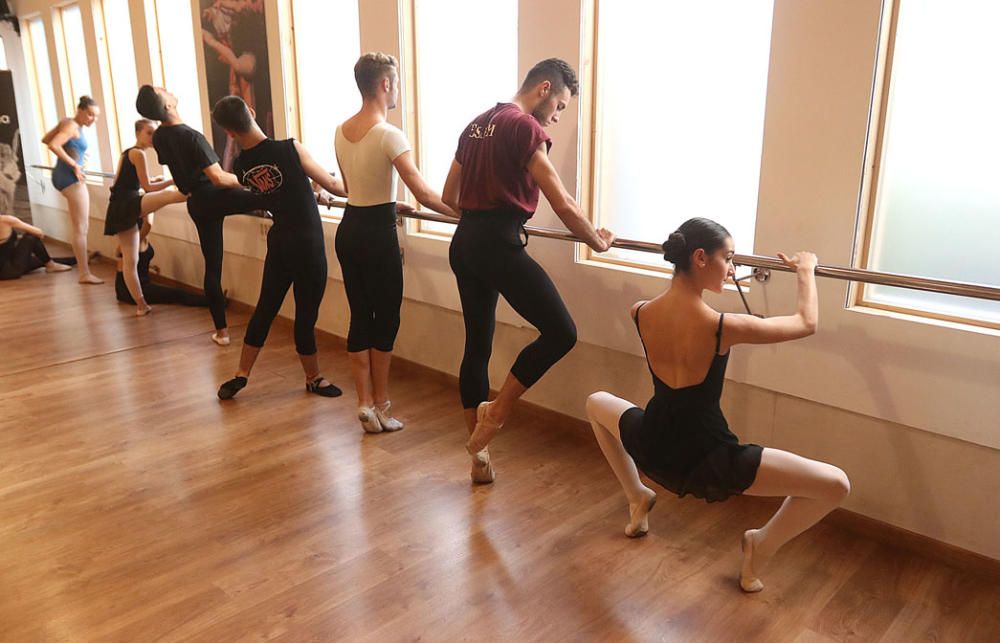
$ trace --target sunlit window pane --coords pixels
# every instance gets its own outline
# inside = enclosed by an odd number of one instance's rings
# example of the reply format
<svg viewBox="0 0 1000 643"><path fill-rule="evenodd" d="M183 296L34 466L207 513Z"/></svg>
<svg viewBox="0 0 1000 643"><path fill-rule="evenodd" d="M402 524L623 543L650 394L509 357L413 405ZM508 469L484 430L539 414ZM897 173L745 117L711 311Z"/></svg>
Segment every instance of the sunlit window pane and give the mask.
<svg viewBox="0 0 1000 643"><path fill-rule="evenodd" d="M28 21L28 27L32 57L34 62L33 79L37 93L38 107L43 121L42 129L48 131L58 123L51 66L48 53L45 29L41 18L36 17Z"/></svg>
<svg viewBox="0 0 1000 643"><path fill-rule="evenodd" d="M721 0L714 2L618 0L600 3L595 28L597 42L595 203L598 222L624 238L660 242L685 219L701 215L718 221L732 232L738 253L752 253L754 240L772 21L773 0ZM646 253L614 249L603 256L663 266L662 258Z"/></svg>
<svg viewBox="0 0 1000 643"><path fill-rule="evenodd" d="M518 0L412 0L416 3L414 24L416 59L416 78L412 79L417 98L420 169L428 184L438 191L442 189L455 152L460 133L473 118L500 102L509 100L516 92L518 85ZM452 234L455 226L421 221L420 230Z"/></svg>
<svg viewBox="0 0 1000 643"><path fill-rule="evenodd" d="M333 143L336 127L360 108L361 98L354 85L353 67L361 53L358 8L357 0L341 0L337 2L318 2L314 0L295 0L292 5L299 117L302 142L325 169L338 171ZM331 35L330 25L336 25L335 36Z"/></svg>
<svg viewBox="0 0 1000 643"><path fill-rule="evenodd" d="M66 62L68 67L69 81L71 92L68 102L72 102L68 114L75 114L77 102L82 95L93 96L91 86L81 12L78 5L72 5L62 8L61 13ZM88 169L97 171L103 168L97 132L96 125L80 128L88 144L86 159Z"/></svg>
<svg viewBox="0 0 1000 643"><path fill-rule="evenodd" d="M108 94L114 100L114 105L108 105L107 110L114 108L116 115L120 149L124 149L131 145L134 140L134 122L140 117L135 109L135 100L138 90L136 67L128 0L103 0L104 34L112 86Z"/></svg>
<svg viewBox="0 0 1000 643"><path fill-rule="evenodd" d="M1000 87L993 80L1000 55L1000 43L995 33L1000 17L1000 5L976 0L956 0L947 3L910 0L900 3L892 63L888 109L885 119L869 261L870 269L951 280L1000 285L994 262L1000 242L1000 118ZM864 290L868 301L953 316L1000 322L1000 303L871 285Z"/></svg>
<svg viewBox="0 0 1000 643"><path fill-rule="evenodd" d="M4 40L0 37L0 70L7 70L8 66L6 56Z"/></svg>
<svg viewBox="0 0 1000 643"><path fill-rule="evenodd" d="M201 96L199 85L191 8L190 2L174 0L154 0L159 47L159 55L164 87L178 98L178 112L187 124L200 131L205 131L202 115Z"/></svg>

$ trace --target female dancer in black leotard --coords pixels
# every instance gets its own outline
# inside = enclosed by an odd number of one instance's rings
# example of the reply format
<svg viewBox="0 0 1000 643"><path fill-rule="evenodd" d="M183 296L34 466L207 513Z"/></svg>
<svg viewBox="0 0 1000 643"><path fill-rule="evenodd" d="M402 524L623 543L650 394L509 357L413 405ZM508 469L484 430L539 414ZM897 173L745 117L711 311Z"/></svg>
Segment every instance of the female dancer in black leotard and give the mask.
<svg viewBox="0 0 1000 643"><path fill-rule="evenodd" d="M204 295L152 282L150 272L158 273L158 267L150 266L155 256L155 249L147 239L152 226L153 214L151 213L143 217L139 233L139 247L137 271L142 293L147 303L152 305L163 304L173 304L196 307L209 307L209 301ZM115 284L116 299L121 303L136 305L136 302L129 291L122 272L123 266L119 248Z"/></svg>
<svg viewBox="0 0 1000 643"><path fill-rule="evenodd" d="M814 334L818 316L814 271L817 257L804 251L790 257L778 255L786 265L796 270L798 281L798 312L794 315L762 319L749 315L717 313L701 300L704 289L719 293L732 273L733 242L726 229L711 220L696 218L686 222L664 242L665 258L676 265L671 288L653 299L633 306L632 315L644 347L655 391L645 410L603 391L593 394L587 399L586 410L599 445L628 497L630 520L624 531L630 538L644 535L648 528L647 515L657 496L639 480L638 470L679 496L690 494L710 502L723 500L732 495L787 496L782 506L764 527L744 532L740 587L753 593L764 588L757 575L779 548L839 505L849 492L849 479L840 468L776 449L741 443L729 430L719 404L730 346L742 343L778 343Z"/></svg>
<svg viewBox="0 0 1000 643"><path fill-rule="evenodd" d="M49 256L43 243L44 233L40 228L25 222L13 215L0 214L0 280L16 279L25 274L42 267L46 267L46 272L61 272L71 270L70 266L58 263ZM19 239L17 233L18 229L24 233Z"/></svg>
<svg viewBox="0 0 1000 643"><path fill-rule="evenodd" d="M139 229L143 217L171 203L183 202L188 197L179 191L164 189L173 185L172 179L149 179L144 151L152 147L152 137L156 127L152 120L140 119L135 123L136 145L124 151L121 155L106 214L104 235L117 236L122 256L122 275L131 297L137 306L136 316L144 316L152 310L144 297L137 269L139 257L140 234Z"/></svg>
<svg viewBox="0 0 1000 643"><path fill-rule="evenodd" d="M257 306L248 324L239 365L235 377L222 384L217 392L220 399L230 399L247 384L251 370L289 288L294 286L295 312L294 334L296 347L306 378L306 389L321 396L334 397L341 395L341 390L320 375L314 329L327 280L327 267L323 231L315 195L311 187L310 178L332 193L345 196L342 182L326 172L301 145L292 139L276 141L267 137L254 120L252 112L241 98L231 95L220 100L213 109L213 120L234 138L243 151L237 158L234 169L241 182L263 197L275 220L267 236L267 252L260 295Z"/></svg>

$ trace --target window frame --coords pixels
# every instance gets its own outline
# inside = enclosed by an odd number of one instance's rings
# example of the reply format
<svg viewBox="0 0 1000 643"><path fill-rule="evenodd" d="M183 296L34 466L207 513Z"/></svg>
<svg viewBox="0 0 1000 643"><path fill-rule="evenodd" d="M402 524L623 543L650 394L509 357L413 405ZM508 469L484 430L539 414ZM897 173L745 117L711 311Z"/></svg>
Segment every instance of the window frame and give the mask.
<svg viewBox="0 0 1000 643"><path fill-rule="evenodd" d="M875 222L885 145L887 119L891 90L892 72L901 0L891 0L883 10L882 23L888 27L881 30L870 111L861 190L859 202L854 268L870 270ZM848 295L848 309L870 309L892 313L923 323L942 322L995 330L1000 330L1000 323L875 301L865 296L869 285L862 282L851 282Z"/></svg>
<svg viewBox="0 0 1000 643"><path fill-rule="evenodd" d="M97 47L102 86L108 89L104 93L104 101L105 109L103 114L108 128L109 142L113 156L116 160L126 148L126 141L123 137L122 124L119 118L119 104L115 78L110 62L112 57L107 16L106 0L100 0L94 3L95 36ZM129 38L134 54L136 49L133 34L129 32ZM138 70L134 67L133 72L136 77L136 85L138 86ZM129 22L132 22L130 5L126 4L129 14ZM112 172L117 171L117 161L113 165Z"/></svg>

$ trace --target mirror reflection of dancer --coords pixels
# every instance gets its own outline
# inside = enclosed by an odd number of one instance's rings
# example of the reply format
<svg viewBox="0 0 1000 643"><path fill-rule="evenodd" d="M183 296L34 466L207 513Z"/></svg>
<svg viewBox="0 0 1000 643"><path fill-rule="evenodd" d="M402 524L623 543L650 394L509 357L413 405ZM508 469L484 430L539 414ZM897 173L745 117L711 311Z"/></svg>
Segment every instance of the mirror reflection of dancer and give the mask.
<svg viewBox="0 0 1000 643"><path fill-rule="evenodd" d="M153 134L153 144L161 164L168 166L177 188L188 196L187 209L196 227L205 264L204 289L216 330L211 340L221 346L229 346L230 340L225 313L226 299L222 288L223 236L224 217L234 214L255 212L261 208L262 198L245 189L234 175L222 170L217 156L203 135L185 124L177 111L177 98L165 89L145 85L139 89L135 108L142 116L163 123Z"/></svg>
<svg viewBox="0 0 1000 643"><path fill-rule="evenodd" d="M702 300L703 290L721 293L726 279L733 276L734 241L720 224L699 217L686 222L663 243L665 258L676 266L670 289L653 299L635 304L630 312L645 350L655 392L644 410L606 392L593 393L585 404L597 442L628 497L630 519L624 531L628 537L642 536L648 531L648 514L657 499L655 493L640 482L638 470L680 497L689 494L711 502L724 500L732 495L786 496L779 510L762 528L747 530L742 537L743 560L739 580L742 590L755 593L764 587L757 576L780 547L819 521L842 502L851 488L846 474L837 467L776 449L741 443L730 430L719 405L730 348L738 344L766 344L784 342L814 334L819 319L814 271L817 257L804 251L790 258L779 253L779 257L798 277L798 312L794 315L764 319L742 314L719 314Z"/></svg>
<svg viewBox="0 0 1000 643"><path fill-rule="evenodd" d="M277 141L267 137L254 120L252 112L243 100L235 96L221 99L213 109L213 118L242 148L235 169L242 182L265 197L274 222L267 236L267 250L259 299L246 331L238 369L234 377L221 385L217 395L221 400L230 399L247 385L249 375L289 289L294 287L295 311L294 331L296 350L305 374L306 391L326 397L339 397L342 391L320 374L315 336L315 327L327 280L327 266L323 229L310 178L331 193L346 197L342 182L324 171L303 146L292 139Z"/></svg>
<svg viewBox="0 0 1000 643"><path fill-rule="evenodd" d="M471 478L478 483L493 483L494 471L486 446L506 420L515 402L576 344L576 327L553 282L541 266L526 253L527 238L522 242L523 224L536 212L540 190L569 230L598 253L608 250L615 235L606 229L595 229L566 190L547 155L552 141L543 129L557 122L578 88L575 71L563 60L549 59L536 64L526 76L516 96L508 103L500 103L477 117L463 130L444 188L446 202L463 212L450 247L450 264L457 280L466 331L465 350L460 370L460 393L470 437L466 447L472 457ZM487 402L489 390L488 368L495 326L496 304L501 294L514 310L540 332L540 337L520 352L494 402Z"/></svg>
<svg viewBox="0 0 1000 643"><path fill-rule="evenodd" d="M57 158L51 177L52 184L66 199L73 228L71 242L79 272L79 283L84 284L100 284L104 281L92 274L88 265L87 238L89 227L89 194L85 180L84 167L88 145L81 128L93 125L101 112L96 102L88 96L81 96L74 117L64 119L43 137L42 141Z"/></svg>
<svg viewBox="0 0 1000 643"><path fill-rule="evenodd" d="M177 190L166 189L174 184L173 180L161 178L151 179L148 174L144 150L152 147L153 134L156 129L155 123L147 118L135 122L136 144L122 153L112 188L106 215L104 234L108 236L116 236L121 250L122 275L131 298L137 306L136 316L144 316L152 310L144 296L138 269L140 250L140 229L144 217L169 204L184 202L188 197Z"/></svg>
<svg viewBox="0 0 1000 643"><path fill-rule="evenodd" d="M417 201L434 211L451 216L457 216L427 184L416 166L410 146L404 134L386 121L388 111L396 107L399 81L397 59L383 53L367 53L355 65L355 77L363 102L361 110L338 127L335 134L336 155L348 190L348 203L336 234L336 251L341 267L351 315L347 343L347 349L358 396L358 418L366 432L396 431L403 428L403 423L391 416L388 386L393 346L399 327L403 288L402 264L396 229L396 211L410 208L396 203L397 172Z"/></svg>
<svg viewBox="0 0 1000 643"><path fill-rule="evenodd" d="M12 144L0 143L0 214L12 214L15 210L17 185L22 175L18 164L19 130L14 130Z"/></svg>

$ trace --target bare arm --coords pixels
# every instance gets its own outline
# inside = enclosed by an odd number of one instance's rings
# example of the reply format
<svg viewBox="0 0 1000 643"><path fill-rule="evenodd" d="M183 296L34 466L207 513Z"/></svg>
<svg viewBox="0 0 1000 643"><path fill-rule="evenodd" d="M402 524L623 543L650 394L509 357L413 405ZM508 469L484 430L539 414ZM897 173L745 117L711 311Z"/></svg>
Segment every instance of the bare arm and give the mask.
<svg viewBox="0 0 1000 643"><path fill-rule="evenodd" d="M12 228L40 238L44 238L44 232L39 228L33 225L27 223L15 216L11 215L0 215L0 223L4 224Z"/></svg>
<svg viewBox="0 0 1000 643"><path fill-rule="evenodd" d="M413 155L411 151L406 151L395 158L392 163L398 172L400 177L420 204L438 213L457 218L459 214L443 201L440 195L429 187L413 161Z"/></svg>
<svg viewBox="0 0 1000 643"><path fill-rule="evenodd" d="M328 172L317 162L313 158L306 148L297 141L294 141L294 145L297 152L304 171L309 177L327 191L338 196L344 197L348 196L344 183L341 179L332 175Z"/></svg>
<svg viewBox="0 0 1000 643"><path fill-rule="evenodd" d="M253 54L245 53L237 56L231 48L217 40L214 36L203 30L203 39L205 43L214 49L224 63L230 66L236 73L245 78L249 78L254 74L256 67L256 58Z"/></svg>
<svg viewBox="0 0 1000 643"><path fill-rule="evenodd" d="M529 160L527 168L557 215L572 233L597 252L606 252L615 238L614 234L603 228L597 230L585 216L573 197L567 192L548 156L546 146L543 142Z"/></svg>
<svg viewBox="0 0 1000 643"><path fill-rule="evenodd" d="M64 119L52 130L43 137L42 141L52 153L74 170L77 176L80 180L84 179L83 171L77 160L74 159L65 151L64 146L70 138L74 138L74 132L72 124L72 119Z"/></svg>
<svg viewBox="0 0 1000 643"><path fill-rule="evenodd" d="M797 310L795 314L764 319L742 314L730 314L725 316L723 337L726 344L731 345L742 343L755 344L769 344L793 340L815 334L818 324L818 301L815 278L816 256L808 252L799 252L790 258L779 252L778 256L786 265L796 269L798 295Z"/></svg>
<svg viewBox="0 0 1000 643"><path fill-rule="evenodd" d="M243 189L243 187L235 175L224 171L221 167L219 163L215 163L203 169L203 171L213 185L217 187Z"/></svg>
<svg viewBox="0 0 1000 643"><path fill-rule="evenodd" d="M460 199L461 185L461 176L462 166L453 158L445 183L441 199L461 217Z"/></svg>
<svg viewBox="0 0 1000 643"><path fill-rule="evenodd" d="M153 181L149 178L145 155L141 150L133 149L128 152L128 157L135 167L139 182L143 190L147 193L158 191L174 184L171 179Z"/></svg>

